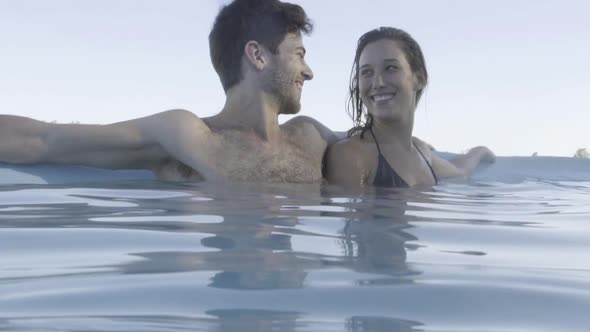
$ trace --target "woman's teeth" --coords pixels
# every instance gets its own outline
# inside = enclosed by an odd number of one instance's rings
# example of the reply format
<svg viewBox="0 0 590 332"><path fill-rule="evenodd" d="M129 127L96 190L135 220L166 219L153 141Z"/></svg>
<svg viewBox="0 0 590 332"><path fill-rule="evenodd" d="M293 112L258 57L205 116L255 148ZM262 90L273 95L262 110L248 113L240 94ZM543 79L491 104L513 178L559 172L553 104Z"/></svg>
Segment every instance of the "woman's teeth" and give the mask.
<svg viewBox="0 0 590 332"><path fill-rule="evenodd" d="M392 99L393 99L394 95L392 94L388 94L384 95L377 95L372 97L373 101L377 102L386 101Z"/></svg>

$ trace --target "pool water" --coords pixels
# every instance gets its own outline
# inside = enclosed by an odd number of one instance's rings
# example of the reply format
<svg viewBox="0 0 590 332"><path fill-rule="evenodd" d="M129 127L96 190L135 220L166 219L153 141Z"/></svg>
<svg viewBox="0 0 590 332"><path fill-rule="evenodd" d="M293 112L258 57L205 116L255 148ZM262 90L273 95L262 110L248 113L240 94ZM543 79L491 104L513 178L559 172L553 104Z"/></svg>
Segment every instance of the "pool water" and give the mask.
<svg viewBox="0 0 590 332"><path fill-rule="evenodd" d="M590 331L590 182L525 181L518 183L475 182L447 183L431 188L382 190L352 195L330 187L283 185L236 185L221 188L210 184L173 184L147 180L91 185L24 185L0 186L0 331L450 331Z"/></svg>

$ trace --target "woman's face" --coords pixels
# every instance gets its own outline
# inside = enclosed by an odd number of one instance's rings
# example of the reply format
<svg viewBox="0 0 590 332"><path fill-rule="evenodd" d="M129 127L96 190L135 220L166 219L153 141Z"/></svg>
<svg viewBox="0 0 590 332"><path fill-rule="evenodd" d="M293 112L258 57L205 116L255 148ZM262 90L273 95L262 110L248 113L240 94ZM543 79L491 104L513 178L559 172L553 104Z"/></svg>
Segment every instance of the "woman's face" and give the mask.
<svg viewBox="0 0 590 332"><path fill-rule="evenodd" d="M412 71L404 52L397 42L387 39L381 39L367 45L362 52L359 61L359 90L362 101L376 121L408 121L412 118L416 105L416 94L420 87L417 77Z"/></svg>

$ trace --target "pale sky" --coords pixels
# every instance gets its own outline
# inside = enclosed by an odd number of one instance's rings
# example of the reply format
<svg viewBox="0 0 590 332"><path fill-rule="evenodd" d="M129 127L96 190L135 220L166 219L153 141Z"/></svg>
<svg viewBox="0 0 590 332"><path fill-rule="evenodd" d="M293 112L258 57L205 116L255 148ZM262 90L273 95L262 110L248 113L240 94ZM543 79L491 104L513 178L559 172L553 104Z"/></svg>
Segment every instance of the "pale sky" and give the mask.
<svg viewBox="0 0 590 332"><path fill-rule="evenodd" d="M365 32L378 26L394 26L408 31L422 45L430 75L430 84L417 111L414 134L441 150L459 152L473 146L486 145L499 155L530 155L534 152L544 155L572 156L578 148L590 147L590 114L585 89L590 88L590 26L587 22L590 4L583 0L504 0L486 1L464 0L416 0L403 2L390 0L293 0L304 7L315 24L315 32L304 40L308 52L306 58L316 77L304 86L301 114L315 118L334 130L347 130L352 123L345 110L347 87L357 39ZM96 123L104 124L139 117L174 108L186 108L201 116L213 115L223 107L224 95L217 76L210 63L207 36L223 0L0 0L0 113L28 116L45 121Z"/></svg>

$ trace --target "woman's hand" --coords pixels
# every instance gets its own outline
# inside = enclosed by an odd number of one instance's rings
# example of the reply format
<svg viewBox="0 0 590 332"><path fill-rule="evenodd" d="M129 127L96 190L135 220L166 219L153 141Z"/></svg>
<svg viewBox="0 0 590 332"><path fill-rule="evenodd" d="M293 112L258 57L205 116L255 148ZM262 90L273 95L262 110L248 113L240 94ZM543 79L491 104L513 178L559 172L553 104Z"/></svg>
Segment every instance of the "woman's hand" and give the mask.
<svg viewBox="0 0 590 332"><path fill-rule="evenodd" d="M493 163L496 158L495 154L488 148L484 146L479 146L471 149L465 154L457 156L451 160L447 160L434 156L432 158L432 164L436 173L440 178L464 176L468 176L482 163Z"/></svg>
<svg viewBox="0 0 590 332"><path fill-rule="evenodd" d="M479 158L480 162L485 162L492 163L496 160L496 155L488 148L484 146L478 146L469 150L468 155L473 155L478 157L475 158Z"/></svg>

